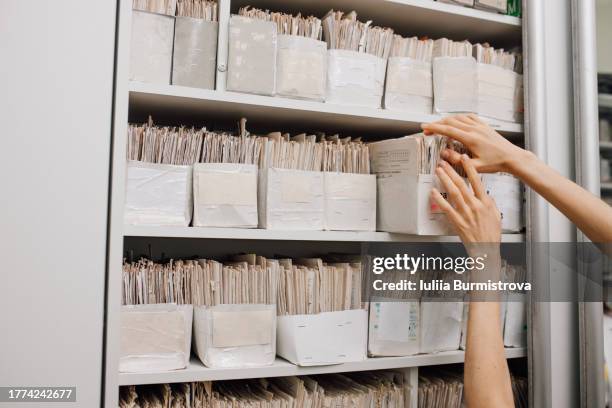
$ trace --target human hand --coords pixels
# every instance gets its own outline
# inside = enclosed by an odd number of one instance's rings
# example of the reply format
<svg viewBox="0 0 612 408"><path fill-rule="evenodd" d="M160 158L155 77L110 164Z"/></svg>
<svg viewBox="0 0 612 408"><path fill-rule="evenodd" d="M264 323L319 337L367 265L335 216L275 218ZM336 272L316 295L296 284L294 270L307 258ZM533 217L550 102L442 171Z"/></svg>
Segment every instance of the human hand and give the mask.
<svg viewBox="0 0 612 408"><path fill-rule="evenodd" d="M515 174L516 170L521 163L532 154L511 143L474 114L449 116L437 122L420 125L426 135L437 134L451 138L463 144L471 153L473 157L473 165L477 171L486 173L499 172L504 172ZM442 153L442 158L455 165L461 163L461 154L446 148Z"/></svg>
<svg viewBox="0 0 612 408"><path fill-rule="evenodd" d="M501 216L492 198L487 195L481 180L474 165L474 160L465 155L460 155L459 160L465 170L473 192L448 162L442 160L436 170L436 174L442 186L446 191L448 196L448 201L444 199L437 189L432 189L431 198L446 214L469 252L473 248L479 246L474 244L492 244L499 243L501 238Z"/></svg>

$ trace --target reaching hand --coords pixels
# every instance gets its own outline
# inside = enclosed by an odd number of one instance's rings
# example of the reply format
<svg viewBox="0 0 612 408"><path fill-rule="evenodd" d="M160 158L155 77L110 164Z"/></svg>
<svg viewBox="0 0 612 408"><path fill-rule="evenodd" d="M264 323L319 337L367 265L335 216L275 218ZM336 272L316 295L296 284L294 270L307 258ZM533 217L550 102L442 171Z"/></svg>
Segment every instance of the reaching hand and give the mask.
<svg viewBox="0 0 612 408"><path fill-rule="evenodd" d="M514 174L515 169L522 159L531 154L530 153L514 145L473 114L459 115L445 118L437 122L422 125L425 135L436 134L443 135L462 143L473 155L473 164L477 171L486 173L497 172L505 172ZM460 164L462 155L454 151L447 149L441 153L443 158L453 164Z"/></svg>
<svg viewBox="0 0 612 408"><path fill-rule="evenodd" d="M487 195L472 160L466 155L460 155L459 160L463 166L473 190L473 192L455 170L446 161L441 161L435 172L448 195L448 201L444 199L438 190L434 188L431 193L432 199L445 213L456 229L459 236L468 249L471 244L482 243L499 243L501 238L501 217L493 199Z"/></svg>

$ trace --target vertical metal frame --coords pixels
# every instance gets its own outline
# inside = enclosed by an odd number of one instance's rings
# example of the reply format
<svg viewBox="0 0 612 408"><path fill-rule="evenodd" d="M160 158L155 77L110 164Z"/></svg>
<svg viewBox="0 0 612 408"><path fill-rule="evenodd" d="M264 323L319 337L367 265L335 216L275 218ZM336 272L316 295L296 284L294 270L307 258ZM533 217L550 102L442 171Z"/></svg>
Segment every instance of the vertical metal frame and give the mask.
<svg viewBox="0 0 612 408"><path fill-rule="evenodd" d="M544 17L546 11L543 1L523 0L523 38L525 101L525 146L540 158L546 161L547 151L546 84L545 28ZM552 395L549 346L551 341L550 325L550 304L530 300L528 322L528 371L530 388L529 405L535 407L550 407ZM527 205L528 274L535 287L549 287L549 271L547 255L533 249L532 243L545 243L549 241L548 226L548 210L546 201L533 191L528 190Z"/></svg>
<svg viewBox="0 0 612 408"><path fill-rule="evenodd" d="M598 118L596 11L595 0L571 0L574 92L576 182L595 195L599 196L600 190ZM604 385L603 324L603 306L601 302L581 302L578 306L579 323L580 375L580 407L604 407L605 390ZM577 276L581 293L597 288L597 278L584 265L580 265ZM579 233L577 239L580 251L580 245L589 241L583 234Z"/></svg>

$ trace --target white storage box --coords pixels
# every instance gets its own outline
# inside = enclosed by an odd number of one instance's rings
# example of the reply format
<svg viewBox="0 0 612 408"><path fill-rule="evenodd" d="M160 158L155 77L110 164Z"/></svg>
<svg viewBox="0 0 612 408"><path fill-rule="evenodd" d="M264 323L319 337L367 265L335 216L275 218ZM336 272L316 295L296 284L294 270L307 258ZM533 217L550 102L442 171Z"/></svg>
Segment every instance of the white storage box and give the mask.
<svg viewBox="0 0 612 408"><path fill-rule="evenodd" d="M130 58L130 80L153 83L170 84L175 17L136 10L132 10Z"/></svg>
<svg viewBox="0 0 612 408"><path fill-rule="evenodd" d="M277 30L276 23L235 15L231 15L229 29L229 41L227 83L227 90L265 95L275 95L277 47Z"/></svg>
<svg viewBox="0 0 612 408"><path fill-rule="evenodd" d="M391 57L388 61L385 90L384 103L384 108L390 110L411 113L431 114L433 109L433 92L432 69L431 63L413 59L406 57Z"/></svg>
<svg viewBox="0 0 612 408"><path fill-rule="evenodd" d="M434 113L448 113L476 112L478 107L477 89L478 91L476 61L473 57L435 57L433 63Z"/></svg>
<svg viewBox="0 0 612 408"><path fill-rule="evenodd" d="M153 304L149 305L122 306L121 316L119 372L147 372L176 370L186 368L189 362L190 354L193 308L189 305L163 304Z"/></svg>
<svg viewBox="0 0 612 408"><path fill-rule="evenodd" d="M419 301L402 301L387 299L379 301L370 302L369 319L368 353L372 356L404 356L418 354L420 350L419 322L420 314Z"/></svg>
<svg viewBox="0 0 612 408"><path fill-rule="evenodd" d="M527 347L527 324L526 307L527 299L525 294L521 293L509 293L506 308L504 327L504 345L507 347Z"/></svg>
<svg viewBox="0 0 612 408"><path fill-rule="evenodd" d="M216 368L244 368L270 365L274 362L276 353L276 305L238 304L227 304L210 307L202 306L194 308L194 347L199 358L207 367Z"/></svg>
<svg viewBox="0 0 612 408"><path fill-rule="evenodd" d="M257 166L253 165L221 163L200 163L193 166L194 218L193 225L200 227L225 227L256 228L258 224L257 199Z"/></svg>
<svg viewBox="0 0 612 408"><path fill-rule="evenodd" d="M503 14L507 14L507 0L474 0L474 8L481 9L489 11L495 11Z"/></svg>
<svg viewBox="0 0 612 408"><path fill-rule="evenodd" d="M426 299L422 299L420 306L420 310L421 314L420 319L421 326L420 349L420 353L434 353L459 349L461 339L463 308L463 302Z"/></svg>
<svg viewBox="0 0 612 408"><path fill-rule="evenodd" d="M311 315L289 315L277 317L277 354L289 361L300 366L312 366L336 364L366 360L367 336L367 311L359 309L334 312L328 312Z"/></svg>
<svg viewBox="0 0 612 408"><path fill-rule="evenodd" d="M505 232L520 232L524 226L523 210L523 190L520 182L516 177L506 174L498 173L496 174L482 174L483 183L488 194L494 199L502 217L502 230Z"/></svg>
<svg viewBox="0 0 612 408"><path fill-rule="evenodd" d="M325 42L301 36L287 35L278 35L278 45L276 91L278 95L294 98L324 101L326 96L327 52L327 46Z"/></svg>
<svg viewBox="0 0 612 408"><path fill-rule="evenodd" d="M376 175L361 174L324 172L325 221L325 230L376 231Z"/></svg>
<svg viewBox="0 0 612 408"><path fill-rule="evenodd" d="M390 174L378 174L377 183L377 230L381 231L422 235L444 235L455 234L445 214L431 205L430 196L431 190L434 186L434 175L429 174L413 175L403 173Z"/></svg>
<svg viewBox="0 0 612 408"><path fill-rule="evenodd" d="M259 227L268 229L289 230L324 230L324 198L323 173L297 170L269 168L260 170L259 176L258 195Z"/></svg>
<svg viewBox="0 0 612 408"><path fill-rule="evenodd" d="M215 89L216 64L219 22L187 17L176 17L174 43L172 77L172 84L177 85L207 89Z"/></svg>
<svg viewBox="0 0 612 408"><path fill-rule="evenodd" d="M478 104L477 113L482 116L505 121L512 122L517 119L517 109L516 102L518 78L518 74L510 70L497 66L489 64L477 63L478 83Z"/></svg>
<svg viewBox="0 0 612 408"><path fill-rule="evenodd" d="M333 49L328 51L327 92L326 102L338 104L376 108L380 108L383 94L387 61L383 59L370 54L347 50Z"/></svg>
<svg viewBox="0 0 612 408"><path fill-rule="evenodd" d="M191 220L192 210L192 166L181 166L149 163L134 161L128 161L126 179L126 191L124 215L125 224L142 225L161 225L188 226Z"/></svg>

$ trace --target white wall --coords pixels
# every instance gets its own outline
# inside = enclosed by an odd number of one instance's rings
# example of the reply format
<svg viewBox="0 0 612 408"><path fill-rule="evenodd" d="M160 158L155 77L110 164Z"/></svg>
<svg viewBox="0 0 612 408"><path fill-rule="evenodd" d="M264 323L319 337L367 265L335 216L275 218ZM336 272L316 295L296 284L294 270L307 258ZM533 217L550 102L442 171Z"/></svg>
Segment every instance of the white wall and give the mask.
<svg viewBox="0 0 612 408"><path fill-rule="evenodd" d="M598 42L597 46L598 52L598 72L612 73L612 0L597 0L597 36Z"/></svg>
<svg viewBox="0 0 612 408"><path fill-rule="evenodd" d="M65 406L90 408L100 406L101 388L109 164L111 133L112 88L114 57L115 1L46 0L1 0L0 5L0 118L0 260L0 386L77 386L77 404L17 404L21 407Z"/></svg>

